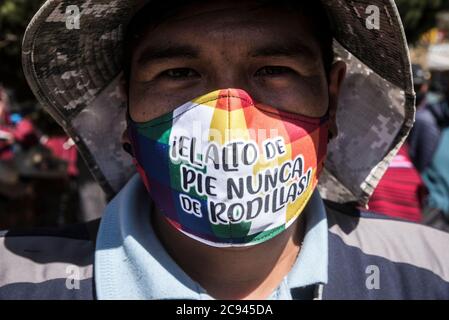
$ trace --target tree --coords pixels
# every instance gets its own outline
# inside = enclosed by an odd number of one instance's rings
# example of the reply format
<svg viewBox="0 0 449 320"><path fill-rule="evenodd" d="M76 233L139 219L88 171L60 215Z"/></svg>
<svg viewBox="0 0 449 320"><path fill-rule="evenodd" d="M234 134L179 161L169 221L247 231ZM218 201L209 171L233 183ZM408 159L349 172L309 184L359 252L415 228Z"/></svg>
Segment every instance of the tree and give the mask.
<svg viewBox="0 0 449 320"><path fill-rule="evenodd" d="M41 0L1 0L0 5L0 83L2 83L7 87L16 89L16 99L21 102L34 100L33 95L27 84L22 70L21 59L21 46L24 33L27 25L33 16L44 2Z"/></svg>
<svg viewBox="0 0 449 320"><path fill-rule="evenodd" d="M436 25L436 17L439 12L449 10L449 0L396 0L397 5L404 25L407 38L409 42L414 43L419 39L421 35Z"/></svg>

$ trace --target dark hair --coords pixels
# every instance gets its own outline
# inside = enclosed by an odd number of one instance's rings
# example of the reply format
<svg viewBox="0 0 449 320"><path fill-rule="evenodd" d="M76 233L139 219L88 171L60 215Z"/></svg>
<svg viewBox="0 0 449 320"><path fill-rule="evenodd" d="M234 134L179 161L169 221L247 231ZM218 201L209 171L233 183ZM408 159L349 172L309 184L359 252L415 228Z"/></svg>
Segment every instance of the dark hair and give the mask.
<svg viewBox="0 0 449 320"><path fill-rule="evenodd" d="M128 25L125 35L124 54L124 70L127 81L130 75L132 53L133 49L139 43L140 39L149 26L156 26L168 18L176 14L179 10L188 5L197 2L206 1L208 0L168 0L164 1L152 1L143 8L136 14ZM333 41L333 34L328 16L320 1L268 0L259 0L260 6L284 7L290 10L297 10L303 13L307 17L312 27L314 35L320 44L324 67L327 75L328 75L334 60Z"/></svg>

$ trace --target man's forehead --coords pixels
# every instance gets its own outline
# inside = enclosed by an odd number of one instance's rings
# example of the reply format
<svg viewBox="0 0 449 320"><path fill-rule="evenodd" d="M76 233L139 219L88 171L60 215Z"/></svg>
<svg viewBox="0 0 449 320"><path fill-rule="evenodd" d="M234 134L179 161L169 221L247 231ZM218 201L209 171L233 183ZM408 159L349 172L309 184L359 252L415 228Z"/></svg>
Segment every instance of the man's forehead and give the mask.
<svg viewBox="0 0 449 320"><path fill-rule="evenodd" d="M185 7L161 21L156 25L150 26L144 33L144 40L140 44L144 47L149 47L149 43L157 43L161 46L171 47L174 43L186 47L189 43L191 47L199 46L219 45L221 41L232 39L236 43L243 44L245 48L252 51L262 48L273 48L277 43L278 47L290 49L291 45L297 45L299 50L307 51L307 49L315 51L318 47L307 19L300 15L299 11L293 12L286 10L274 10L262 5L261 1L227 2L221 2L201 1L201 3L194 3Z"/></svg>
<svg viewBox="0 0 449 320"><path fill-rule="evenodd" d="M241 43L238 40L233 43L239 44L239 50L242 58L281 57L292 57L308 59L310 61L318 59L319 55L317 53L318 48L308 43L303 42L300 38L290 36L290 37L265 38L260 41L253 41ZM139 54L137 64L143 64L157 60L161 60L173 58L195 59L209 56L211 46L219 50L221 46L207 42L199 42L191 41L183 42L181 38L180 41L173 42L169 41L159 43L152 43L143 47Z"/></svg>

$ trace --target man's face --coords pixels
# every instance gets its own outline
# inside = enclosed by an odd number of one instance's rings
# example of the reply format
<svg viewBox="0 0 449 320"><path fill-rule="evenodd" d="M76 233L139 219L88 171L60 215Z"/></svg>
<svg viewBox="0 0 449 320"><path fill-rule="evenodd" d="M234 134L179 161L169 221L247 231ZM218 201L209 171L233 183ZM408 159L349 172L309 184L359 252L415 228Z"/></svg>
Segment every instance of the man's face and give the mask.
<svg viewBox="0 0 449 320"><path fill-rule="evenodd" d="M280 8L276 9L261 6L252 1L224 1L191 5L157 25L150 27L134 50L132 56L129 90L129 108L132 119L138 122L148 121L171 111L182 104L204 94L220 89L233 88L243 89L249 93L255 101L289 111L313 117L322 117L335 102L341 80L344 75L344 67L333 68L328 82L323 63L320 44L313 34L309 21L300 13Z"/></svg>

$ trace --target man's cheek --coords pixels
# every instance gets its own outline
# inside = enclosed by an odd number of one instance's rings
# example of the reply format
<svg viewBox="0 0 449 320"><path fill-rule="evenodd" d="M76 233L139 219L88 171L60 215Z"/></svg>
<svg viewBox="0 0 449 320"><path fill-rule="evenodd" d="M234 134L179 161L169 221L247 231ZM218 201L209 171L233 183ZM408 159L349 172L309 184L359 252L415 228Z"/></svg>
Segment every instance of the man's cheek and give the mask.
<svg viewBox="0 0 449 320"><path fill-rule="evenodd" d="M293 86L290 88L274 92L275 91L265 91L265 97L260 100L267 104L273 105L282 110L312 117L321 117L327 112L328 106L328 102L327 93L315 94L311 93L311 90L305 86Z"/></svg>
<svg viewBox="0 0 449 320"><path fill-rule="evenodd" d="M137 122L145 122L154 119L173 110L178 102L175 96L165 93L156 91L149 87L143 87L145 88L134 89L130 89L129 110L132 119Z"/></svg>
<svg viewBox="0 0 449 320"><path fill-rule="evenodd" d="M295 113L311 117L321 117L325 115L327 111L328 107L328 103L327 94L314 95L301 91L294 91L296 92L280 94L275 98L271 100L267 103L271 105L275 105L281 110Z"/></svg>

